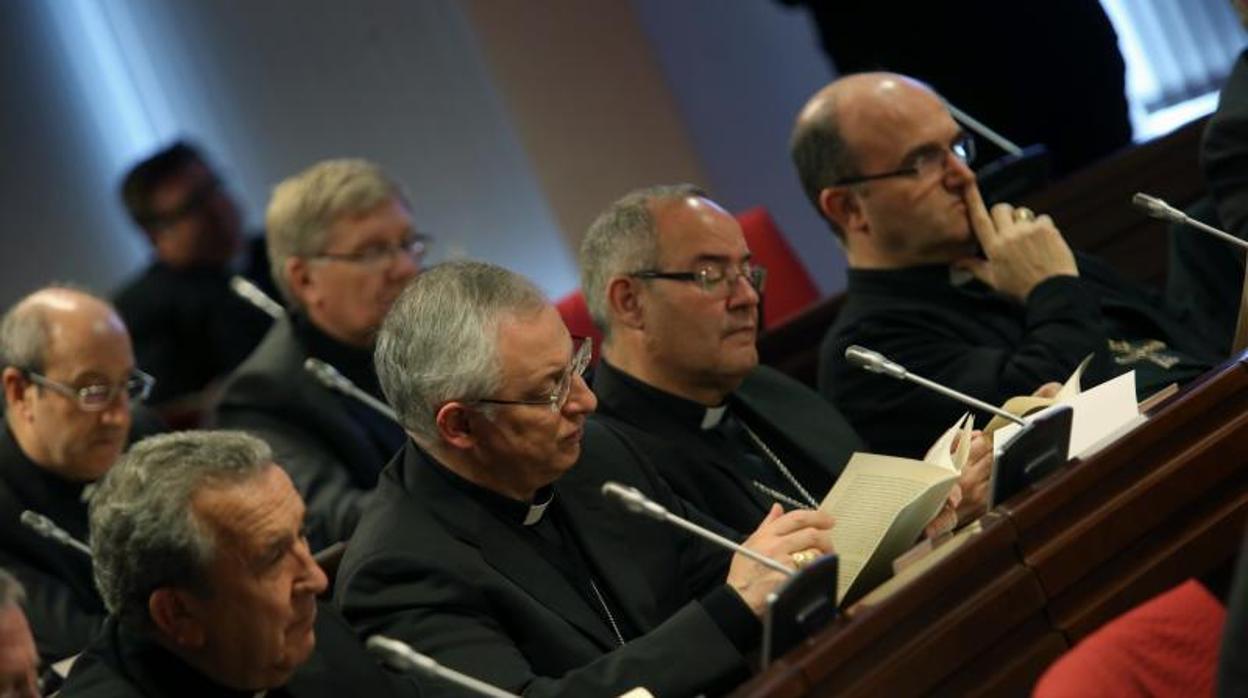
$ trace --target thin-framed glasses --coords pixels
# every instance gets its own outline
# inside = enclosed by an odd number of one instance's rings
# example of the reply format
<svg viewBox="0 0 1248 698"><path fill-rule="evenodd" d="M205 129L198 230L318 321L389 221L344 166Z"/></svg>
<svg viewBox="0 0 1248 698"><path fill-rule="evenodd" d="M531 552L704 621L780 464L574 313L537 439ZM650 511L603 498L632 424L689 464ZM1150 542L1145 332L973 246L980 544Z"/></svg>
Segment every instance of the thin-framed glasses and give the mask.
<svg viewBox="0 0 1248 698"><path fill-rule="evenodd" d="M572 358L568 366L563 373L555 390L547 396L539 398L519 400L514 400L490 398L474 400L475 403L506 405L524 405L547 406L553 412L558 412L564 407L570 394L572 385L576 377L583 376L590 362L592 355L592 342L589 338L576 336L574 340L574 346Z"/></svg>
<svg viewBox="0 0 1248 698"><path fill-rule="evenodd" d="M383 266L392 262L400 256L405 255L414 260L419 260L426 254L432 243L432 238L428 235L421 233L417 233L406 237L400 244L377 244L368 246L356 252L346 253L323 253L310 256L308 259L337 261L365 266Z"/></svg>
<svg viewBox="0 0 1248 698"><path fill-rule="evenodd" d="M883 179L906 176L926 179L943 172L948 158L951 155L960 162L969 166L974 162L976 155L975 141L970 133L963 133L947 148L936 146L920 150L911 157L907 166L892 171L869 175L846 177L834 182L834 186L845 186Z"/></svg>
<svg viewBox="0 0 1248 698"><path fill-rule="evenodd" d="M658 270L640 270L629 274L632 278L665 280L697 283L706 294L726 297L730 295L739 279L744 278L760 294L763 290L766 279L766 267L747 261L742 263L739 267L716 263L704 263L692 272L669 272Z"/></svg>
<svg viewBox="0 0 1248 698"><path fill-rule="evenodd" d="M136 368L127 380L119 384L95 384L77 388L55 381L37 372L28 370L24 372L25 376L34 383L58 393L76 402L80 409L90 412L102 411L113 405L119 395L123 393L132 401L143 401L148 397L156 381L154 377Z"/></svg>
<svg viewBox="0 0 1248 698"><path fill-rule="evenodd" d="M154 213L147 217L150 225L161 226L169 226L189 215L198 213L203 210L210 200L222 190L223 184L217 176L210 176L195 187L177 207L162 213Z"/></svg>

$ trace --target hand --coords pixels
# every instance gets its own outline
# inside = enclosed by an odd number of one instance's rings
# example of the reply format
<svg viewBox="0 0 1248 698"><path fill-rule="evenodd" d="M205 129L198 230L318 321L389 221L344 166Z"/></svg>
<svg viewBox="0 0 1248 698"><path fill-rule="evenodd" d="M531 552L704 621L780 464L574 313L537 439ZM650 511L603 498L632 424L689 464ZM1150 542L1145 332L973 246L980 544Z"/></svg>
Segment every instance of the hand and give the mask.
<svg viewBox="0 0 1248 698"><path fill-rule="evenodd" d="M833 552L830 530L834 524L832 517L822 512L809 510L800 510L784 513L779 504L774 504L762 523L742 545L796 570L796 565L790 556L794 553L814 548L825 554ZM732 559L727 582L741 597L756 615L761 618L766 608L766 598L776 587L786 581L787 577L740 554L735 554Z"/></svg>
<svg viewBox="0 0 1248 698"><path fill-rule="evenodd" d="M1062 384L1055 382L1050 382L1040 386L1031 394L1036 397L1055 398L1062 387Z"/></svg>
<svg viewBox="0 0 1248 698"><path fill-rule="evenodd" d="M1073 253L1050 217L1045 214L1032 220L1015 220L1015 207L1004 203L995 205L990 214L986 209L977 186L972 185L965 188L965 198L970 224L987 259L963 259L955 262L955 266L969 271L980 280L999 292L1023 303L1036 285L1052 277L1062 275L1079 276Z"/></svg>
<svg viewBox="0 0 1248 698"><path fill-rule="evenodd" d="M979 431L973 431L971 437L971 444L967 463L964 467L958 481L954 486L940 513L925 527L924 535L930 538L954 530L960 522L970 521L980 516L986 511L993 460L992 440ZM956 439L952 447L956 451L958 444Z"/></svg>
<svg viewBox="0 0 1248 698"><path fill-rule="evenodd" d="M29 626L20 607L14 603L0 608L0 696L19 698L38 698L36 671L39 659Z"/></svg>

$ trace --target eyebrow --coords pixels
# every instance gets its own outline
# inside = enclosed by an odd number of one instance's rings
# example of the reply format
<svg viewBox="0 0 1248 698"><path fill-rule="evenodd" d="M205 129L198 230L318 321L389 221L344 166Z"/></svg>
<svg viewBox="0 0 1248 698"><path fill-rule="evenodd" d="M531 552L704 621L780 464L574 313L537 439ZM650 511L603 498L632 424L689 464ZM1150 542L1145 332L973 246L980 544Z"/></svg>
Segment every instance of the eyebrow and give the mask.
<svg viewBox="0 0 1248 698"><path fill-rule="evenodd" d="M732 257L728 255L708 254L700 254L693 259L694 264L711 262L728 264L732 262ZM753 260L753 252L748 252L741 258L745 261Z"/></svg>

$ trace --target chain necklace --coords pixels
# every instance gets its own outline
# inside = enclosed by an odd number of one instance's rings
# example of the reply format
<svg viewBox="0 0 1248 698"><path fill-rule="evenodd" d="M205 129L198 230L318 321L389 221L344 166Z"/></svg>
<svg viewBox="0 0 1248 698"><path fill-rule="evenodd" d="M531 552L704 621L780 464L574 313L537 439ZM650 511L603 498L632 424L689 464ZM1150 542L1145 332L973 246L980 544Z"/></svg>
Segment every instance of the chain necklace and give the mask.
<svg viewBox="0 0 1248 698"><path fill-rule="evenodd" d="M624 646L626 643L610 609L592 578L590 580L591 591L593 591L604 611L611 627L618 641L620 646Z"/></svg>
<svg viewBox="0 0 1248 698"><path fill-rule="evenodd" d="M799 501L759 482L754 480L752 485L777 500L802 509L817 509L819 504L801 484L780 459L743 420L738 420L746 433L758 448L776 467L782 475L795 489L805 501L805 503Z"/></svg>

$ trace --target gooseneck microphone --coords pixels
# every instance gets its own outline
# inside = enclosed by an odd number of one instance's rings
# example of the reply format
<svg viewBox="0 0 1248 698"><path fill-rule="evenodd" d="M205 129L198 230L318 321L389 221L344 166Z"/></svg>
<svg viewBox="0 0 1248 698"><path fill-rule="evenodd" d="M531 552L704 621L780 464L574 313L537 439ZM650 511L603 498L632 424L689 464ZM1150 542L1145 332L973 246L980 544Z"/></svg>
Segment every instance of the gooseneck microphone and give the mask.
<svg viewBox="0 0 1248 698"><path fill-rule="evenodd" d="M276 320L282 319L287 314L283 306L268 295L256 285L241 275L234 275L229 282L229 286L234 293L250 303Z"/></svg>
<svg viewBox="0 0 1248 698"><path fill-rule="evenodd" d="M381 635L373 635L364 643L367 649L387 664L400 671L414 671L424 676L442 679L472 693L493 698L518 698L515 694L510 693L470 676L443 666L430 657L416 651L404 642Z"/></svg>
<svg viewBox="0 0 1248 698"><path fill-rule="evenodd" d="M1001 417L1024 427L1028 422L1000 408L912 373L899 364L888 359L879 353L854 344L845 350L845 358L853 365L873 373L884 375L895 379L909 381L927 388L967 405Z"/></svg>
<svg viewBox="0 0 1248 698"><path fill-rule="evenodd" d="M1169 222L1192 227L1214 236L1242 249L1248 250L1248 242L1193 218L1159 198L1142 193L1136 193L1132 198L1132 204L1143 211L1151 217Z"/></svg>
<svg viewBox="0 0 1248 698"><path fill-rule="evenodd" d="M20 515L20 521L25 526L41 536L76 550L91 558L92 554L90 547L75 538L47 517L31 510L23 510Z"/></svg>
<svg viewBox="0 0 1248 698"><path fill-rule="evenodd" d="M734 552L739 553L769 568L791 577L795 574L794 570L771 558L741 545L692 522L671 513L664 507L648 498L636 488L609 481L603 484L601 490L604 497L615 502L630 512L675 525Z"/></svg>
<svg viewBox="0 0 1248 698"><path fill-rule="evenodd" d="M362 402L393 421L397 424L401 424L397 415L391 407L359 388L330 364L315 358L307 358L304 363L304 368L316 378L320 383L328 388L342 393Z"/></svg>

